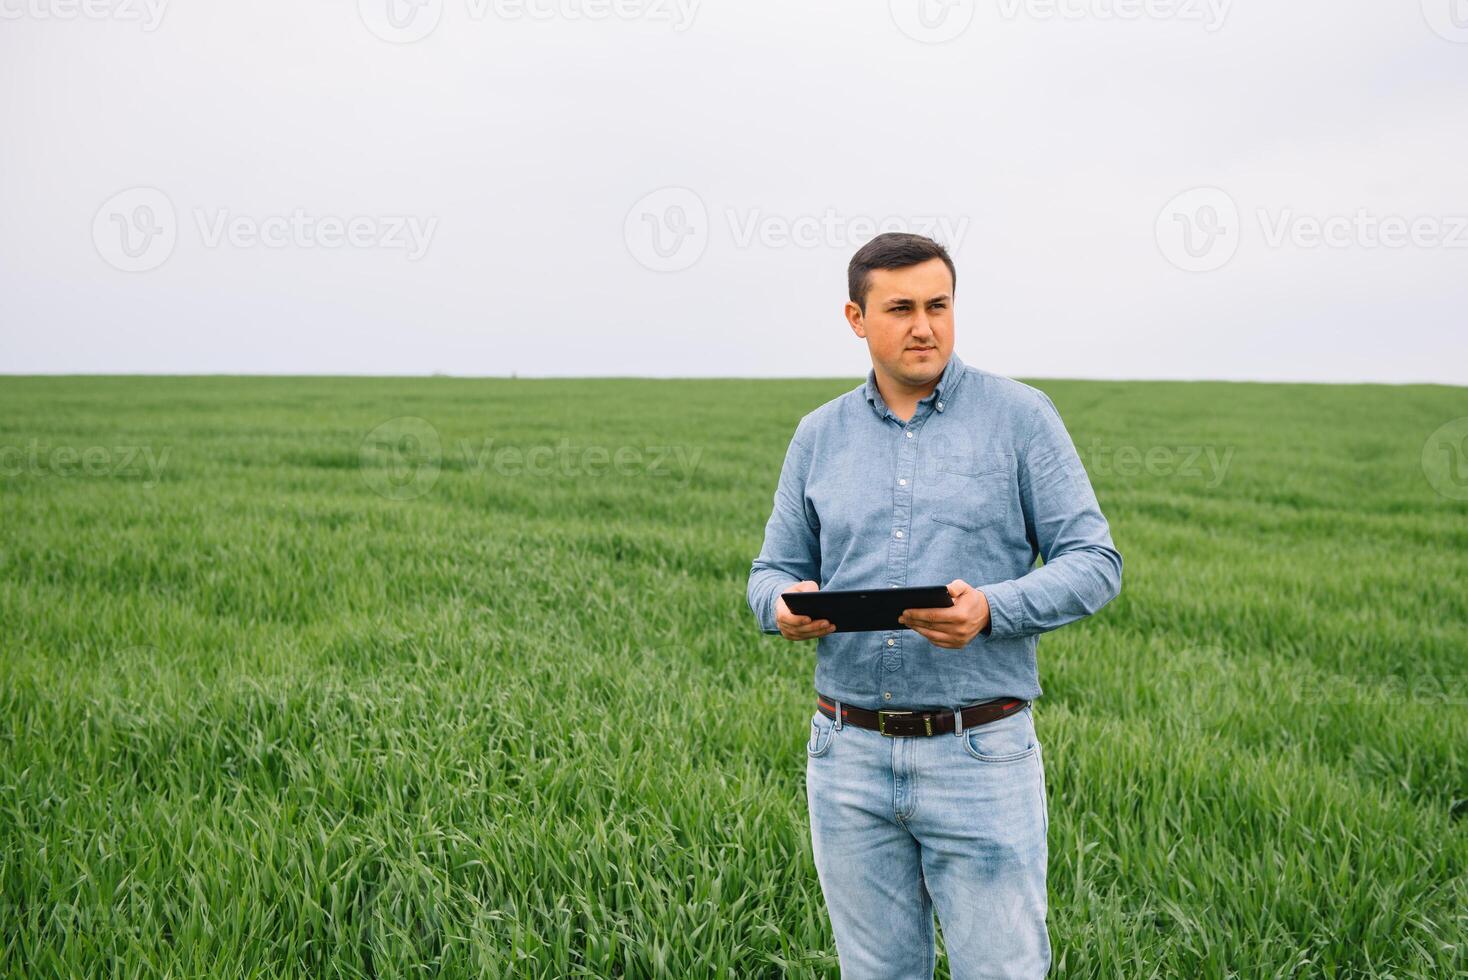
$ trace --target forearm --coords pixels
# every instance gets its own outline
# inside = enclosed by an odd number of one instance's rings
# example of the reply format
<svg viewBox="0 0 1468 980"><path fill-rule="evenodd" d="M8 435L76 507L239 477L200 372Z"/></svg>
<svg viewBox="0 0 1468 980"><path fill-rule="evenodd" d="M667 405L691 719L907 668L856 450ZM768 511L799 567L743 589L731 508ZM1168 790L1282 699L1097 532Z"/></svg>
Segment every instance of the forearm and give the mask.
<svg viewBox="0 0 1468 980"><path fill-rule="evenodd" d="M747 602L764 634L780 633L775 618L775 607L778 595L792 584L808 580L817 580L819 572L819 539L813 513L808 511L804 493L805 478L810 462L810 453L799 440L798 431L788 450L773 500L772 512L766 524L763 547L752 564L747 587Z"/></svg>
<svg viewBox="0 0 1468 980"><path fill-rule="evenodd" d="M1050 631L1094 613L1120 593L1123 562L1120 553L1111 545L1098 543L1078 547L1059 555L1020 578L979 586L988 601L991 622L982 635L999 638L1031 635Z"/></svg>
<svg viewBox="0 0 1468 980"><path fill-rule="evenodd" d="M747 601L759 624L762 633L776 634L780 632L775 620L775 604L779 595L800 580L781 570L757 561L751 572L747 588Z"/></svg>

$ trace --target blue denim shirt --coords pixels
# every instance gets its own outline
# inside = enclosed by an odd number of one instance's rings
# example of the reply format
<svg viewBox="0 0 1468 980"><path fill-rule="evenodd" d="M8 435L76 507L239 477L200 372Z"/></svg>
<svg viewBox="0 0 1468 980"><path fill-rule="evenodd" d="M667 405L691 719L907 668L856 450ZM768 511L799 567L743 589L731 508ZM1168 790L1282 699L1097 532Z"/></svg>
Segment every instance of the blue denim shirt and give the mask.
<svg viewBox="0 0 1468 980"><path fill-rule="evenodd" d="M938 648L914 630L835 633L818 638L815 687L824 694L861 707L937 709L1005 696L1033 699L1041 695L1036 662L1037 636L1095 612L1120 592L1122 562L1081 461L1051 399L1038 388L964 364L954 352L933 392L919 402L911 419L904 423L884 404L871 371L865 383L802 417L787 449L761 551L750 569L746 598L764 633L778 634L773 611L777 595L798 581L814 580L823 590L938 585L961 579L986 593L992 618L989 628L962 649Z"/></svg>

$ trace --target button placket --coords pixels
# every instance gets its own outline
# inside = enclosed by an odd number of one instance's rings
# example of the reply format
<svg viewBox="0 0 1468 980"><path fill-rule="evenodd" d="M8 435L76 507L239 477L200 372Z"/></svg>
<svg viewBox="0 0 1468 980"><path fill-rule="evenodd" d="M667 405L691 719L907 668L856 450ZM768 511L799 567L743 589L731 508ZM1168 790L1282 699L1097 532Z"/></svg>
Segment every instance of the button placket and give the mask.
<svg viewBox="0 0 1468 980"><path fill-rule="evenodd" d="M918 435L923 421L916 414L909 422L903 423L893 417L902 426L897 456L896 473L897 479L893 491L892 531L889 542L889 587L900 587L907 582L914 482L917 459ZM894 672L902 667L901 629L885 635L882 650L881 664L883 672ZM886 683L879 680L879 687Z"/></svg>

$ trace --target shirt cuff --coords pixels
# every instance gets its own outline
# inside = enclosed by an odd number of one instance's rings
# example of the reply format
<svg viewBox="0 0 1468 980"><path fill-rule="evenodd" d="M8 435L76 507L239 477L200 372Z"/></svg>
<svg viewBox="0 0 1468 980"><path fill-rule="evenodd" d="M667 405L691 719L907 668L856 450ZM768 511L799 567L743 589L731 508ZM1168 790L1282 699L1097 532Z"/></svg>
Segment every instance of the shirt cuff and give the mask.
<svg viewBox="0 0 1468 980"><path fill-rule="evenodd" d="M775 609L779 596L795 582L782 584L770 593L768 600L764 602L759 617L761 633L768 635L781 635L775 619Z"/></svg>
<svg viewBox="0 0 1468 980"><path fill-rule="evenodd" d="M999 639L1017 636L1024 627L1017 585L1013 582L1004 582L978 587L989 603L990 623L980 634L986 638Z"/></svg>

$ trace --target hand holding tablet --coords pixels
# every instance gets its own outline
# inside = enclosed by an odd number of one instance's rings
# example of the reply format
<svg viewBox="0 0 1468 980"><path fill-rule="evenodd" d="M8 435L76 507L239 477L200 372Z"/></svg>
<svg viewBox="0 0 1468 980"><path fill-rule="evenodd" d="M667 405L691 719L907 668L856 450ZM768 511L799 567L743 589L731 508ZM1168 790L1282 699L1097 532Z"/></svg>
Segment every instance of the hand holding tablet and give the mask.
<svg viewBox="0 0 1468 980"><path fill-rule="evenodd" d="M819 587L817 582L806 580L792 586L778 597L775 606L776 624L782 636L791 641L800 641L819 638L834 631L834 627L828 621L793 612L785 600L792 595L817 591Z"/></svg>
<svg viewBox="0 0 1468 980"><path fill-rule="evenodd" d="M911 628L898 620L905 610L952 607L954 603L947 585L900 588L820 591L814 582L803 582L780 596L795 621L804 618L804 623L790 623L794 629L805 631L805 635L791 636L781 623L782 633L793 639L809 639L836 632L895 630ZM830 628L821 628L822 623L829 624Z"/></svg>

